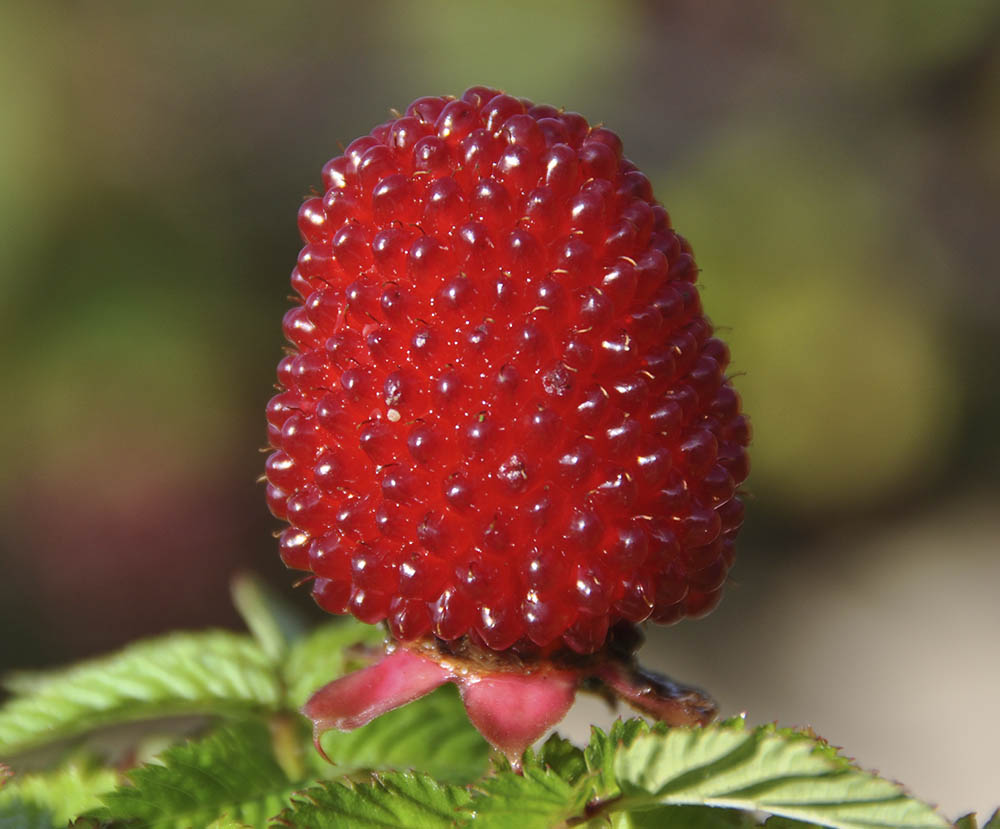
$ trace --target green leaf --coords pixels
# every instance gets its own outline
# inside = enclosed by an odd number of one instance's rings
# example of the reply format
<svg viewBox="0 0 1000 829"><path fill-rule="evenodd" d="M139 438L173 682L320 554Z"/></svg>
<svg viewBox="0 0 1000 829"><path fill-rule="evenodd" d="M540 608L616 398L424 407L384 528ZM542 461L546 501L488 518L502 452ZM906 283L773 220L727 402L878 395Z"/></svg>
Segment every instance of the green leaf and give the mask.
<svg viewBox="0 0 1000 829"><path fill-rule="evenodd" d="M997 809L987 823L982 829L1000 829L1000 809Z"/></svg>
<svg viewBox="0 0 1000 829"><path fill-rule="evenodd" d="M0 680L0 686L13 695L20 695L34 693L47 683L51 677L51 671L43 671L17 670L4 675Z"/></svg>
<svg viewBox="0 0 1000 829"><path fill-rule="evenodd" d="M275 759L267 727L264 723L253 721L222 728L203 740L174 746L162 754L159 764L147 764L128 773L131 786L122 786L102 797L107 807L99 814L102 819L135 820L148 829L166 829L170 827L203 826L221 818L255 827L265 827L269 819L280 811L297 785L289 780Z"/></svg>
<svg viewBox="0 0 1000 829"><path fill-rule="evenodd" d="M662 806L647 810L626 813L614 822L615 829L754 829L760 825L752 815L742 811L701 806Z"/></svg>
<svg viewBox="0 0 1000 829"><path fill-rule="evenodd" d="M485 770L490 752L488 745L470 723L455 687L449 684L418 700L381 716L367 725L352 732L329 731L323 737L321 743L330 760L338 766L336 773L343 773L345 769L399 769L416 768L446 782L463 783L476 779Z"/></svg>
<svg viewBox="0 0 1000 829"><path fill-rule="evenodd" d="M232 599L249 630L262 649L272 660L277 661L285 656L291 642L301 639L306 631L305 620L297 609L277 595L253 575L245 573L236 576L231 583Z"/></svg>
<svg viewBox="0 0 1000 829"><path fill-rule="evenodd" d="M532 760L544 768L547 767L568 783L573 784L588 772L583 750L557 734L552 734L541 747L537 754L537 759L533 755Z"/></svg>
<svg viewBox="0 0 1000 829"><path fill-rule="evenodd" d="M75 762L57 771L41 774L29 774L13 776L0 790L0 827L19 825L13 816L20 815L19 820L28 822L24 825L63 826L84 812L99 805L100 795L113 789L118 784L118 776L114 770L103 768L93 768L83 763Z"/></svg>
<svg viewBox="0 0 1000 829"><path fill-rule="evenodd" d="M575 785L568 782L550 769L543 769L532 765L524 767L522 775L511 771L503 771L476 784L478 791L470 809L474 816L476 829L504 829L515 826L519 829L547 829L561 824L568 819L582 815L593 790L593 782L588 778L583 778Z"/></svg>
<svg viewBox="0 0 1000 829"><path fill-rule="evenodd" d="M900 829L934 829L950 825L929 806L908 796L900 786L854 767L826 744L806 734L764 726L750 731L733 724L694 729L680 728L638 736L632 744L619 750L614 762L615 775L625 797L622 808L652 804L696 804L761 811L841 829L874 829L879 826Z"/></svg>
<svg viewBox="0 0 1000 829"><path fill-rule="evenodd" d="M251 825L233 819L225 815L209 823L204 829L254 829Z"/></svg>
<svg viewBox="0 0 1000 829"><path fill-rule="evenodd" d="M438 782L425 774L388 772L374 776L370 782L349 783L333 781L306 790L293 796L292 805L284 810L278 818L279 824L300 829L410 829L433 829L465 825L467 819L460 811L470 803L471 797L464 788Z"/></svg>
<svg viewBox="0 0 1000 829"><path fill-rule="evenodd" d="M248 637L221 631L183 633L137 643L115 654L36 678L33 693L15 697L0 709L0 757L7 757L57 739L77 735L98 726L144 718L194 713L238 713L253 709L274 709L280 703L281 691L275 667L262 649Z"/></svg>
<svg viewBox="0 0 1000 829"><path fill-rule="evenodd" d="M5 805L0 805L0 829L53 829L60 825L55 820L49 810L39 806L21 801L14 801Z"/></svg>
<svg viewBox="0 0 1000 829"><path fill-rule="evenodd" d="M324 624L299 641L292 647L282 671L289 706L298 709L306 702L311 694L332 680L366 664L365 650L381 645L385 637L384 631L377 627L360 623L351 618Z"/></svg>
<svg viewBox="0 0 1000 829"><path fill-rule="evenodd" d="M596 791L602 797L609 797L619 793L619 788L615 779L614 764L616 753L620 746L629 746L639 735L650 733L650 727L645 721L637 718L622 720L620 718L615 720L607 734L600 728L593 726L591 730L591 740L584 750L584 755L587 767L596 777Z"/></svg>

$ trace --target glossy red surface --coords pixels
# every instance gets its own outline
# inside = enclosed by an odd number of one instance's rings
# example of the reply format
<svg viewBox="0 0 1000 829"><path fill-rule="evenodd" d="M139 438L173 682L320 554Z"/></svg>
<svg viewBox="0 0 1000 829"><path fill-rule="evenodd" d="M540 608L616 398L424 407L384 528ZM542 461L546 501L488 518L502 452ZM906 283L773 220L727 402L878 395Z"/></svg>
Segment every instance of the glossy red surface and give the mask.
<svg viewBox="0 0 1000 829"><path fill-rule="evenodd" d="M716 603L733 557L733 539L744 517L737 489L747 475L748 423L725 373L730 354L702 313L690 245L675 232L644 175L622 156L621 140L605 127L592 129L583 118L476 87L457 100L429 97L412 103L404 116L359 139L323 167L324 197L307 199L298 214L305 245L291 280L303 303L286 313L283 332L296 351L278 365L281 392L269 404L268 502L273 513L293 526L280 539L285 564L315 573L314 597L327 610L387 623L403 641L431 633L447 641L471 634L493 650L535 651L567 646L584 654L601 648L610 625L620 620L669 622L707 612Z"/></svg>

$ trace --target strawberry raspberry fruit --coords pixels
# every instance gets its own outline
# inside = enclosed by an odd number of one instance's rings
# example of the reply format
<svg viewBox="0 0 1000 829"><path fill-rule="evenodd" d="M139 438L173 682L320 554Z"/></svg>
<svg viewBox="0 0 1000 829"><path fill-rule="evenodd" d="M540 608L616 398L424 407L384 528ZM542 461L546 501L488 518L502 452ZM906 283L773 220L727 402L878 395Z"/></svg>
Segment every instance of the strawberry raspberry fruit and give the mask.
<svg viewBox="0 0 1000 829"><path fill-rule="evenodd" d="M458 682L472 719L492 742L514 757L567 708L579 683L595 684L670 722L704 722L714 709L698 692L642 672L633 662L637 624L649 619L662 625L706 614L718 601L744 511L737 489L748 474L749 424L725 373L730 353L702 312L691 248L673 229L647 178L623 156L619 136L581 116L475 87L459 98L423 98L353 143L323 167L324 194L306 200L298 213L304 246L290 280L301 301L284 316L284 332L293 347L277 368L281 391L268 404L267 500L273 513L290 524L280 537L281 556L289 567L313 573L312 596L326 610L389 626L389 653L380 663L321 689L306 708L318 728L355 726L446 681ZM513 693L520 702L516 714L502 710Z"/></svg>

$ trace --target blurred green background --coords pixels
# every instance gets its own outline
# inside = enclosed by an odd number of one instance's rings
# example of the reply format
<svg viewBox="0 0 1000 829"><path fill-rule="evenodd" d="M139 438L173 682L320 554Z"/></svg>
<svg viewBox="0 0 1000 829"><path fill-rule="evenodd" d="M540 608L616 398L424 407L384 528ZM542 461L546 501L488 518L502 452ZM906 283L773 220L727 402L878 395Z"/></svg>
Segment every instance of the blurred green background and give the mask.
<svg viewBox="0 0 1000 829"><path fill-rule="evenodd" d="M452 94L479 82L581 112L616 129L697 253L705 306L732 346L737 383L755 423L749 518L727 599L709 620L650 632L647 662L712 689L726 712L807 725L954 813L1000 801L996 717L998 667L1000 335L1000 7L995 0L768 1L399 2L11 3L0 5L0 343L4 404L0 409L0 669L67 662L167 628L236 623L225 590L235 569L254 569L285 591L293 578L279 566L259 485L264 410L282 344L280 324L299 240L294 221L300 198L319 185L319 167L342 146L421 94ZM610 716L593 702L575 712L570 729Z"/></svg>

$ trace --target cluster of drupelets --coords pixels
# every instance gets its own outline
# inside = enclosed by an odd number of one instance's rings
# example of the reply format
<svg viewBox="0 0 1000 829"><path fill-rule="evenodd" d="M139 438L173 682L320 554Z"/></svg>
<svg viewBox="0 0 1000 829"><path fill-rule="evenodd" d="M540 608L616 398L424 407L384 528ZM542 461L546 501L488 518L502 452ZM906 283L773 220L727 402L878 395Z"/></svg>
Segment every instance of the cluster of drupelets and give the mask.
<svg viewBox="0 0 1000 829"><path fill-rule="evenodd" d="M269 404L268 500L274 515L291 523L279 540L285 564L315 574L311 591L322 608L373 623L386 620L395 638L406 642L431 634L448 642L468 636L490 649L537 653L565 646L582 654L598 650L615 622L672 622L713 609L733 558L733 540L744 515L737 489L748 474L749 425L725 373L730 355L701 311L691 247L673 230L646 177L623 157L620 138L576 115L477 87L459 99L424 98L354 142L323 168L324 194L305 201L298 221L305 242L291 280L302 301L285 316L284 333L294 347L277 369L281 391Z"/></svg>

